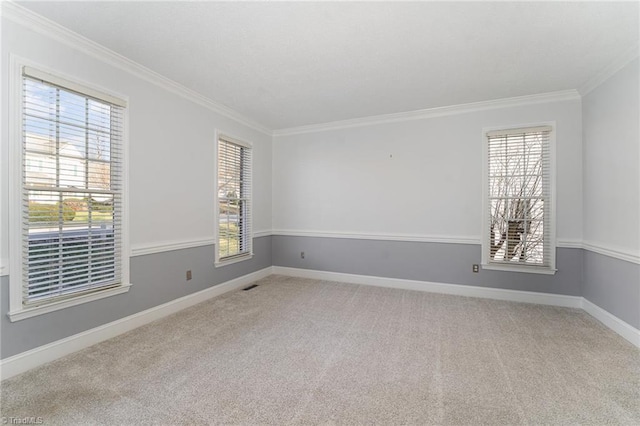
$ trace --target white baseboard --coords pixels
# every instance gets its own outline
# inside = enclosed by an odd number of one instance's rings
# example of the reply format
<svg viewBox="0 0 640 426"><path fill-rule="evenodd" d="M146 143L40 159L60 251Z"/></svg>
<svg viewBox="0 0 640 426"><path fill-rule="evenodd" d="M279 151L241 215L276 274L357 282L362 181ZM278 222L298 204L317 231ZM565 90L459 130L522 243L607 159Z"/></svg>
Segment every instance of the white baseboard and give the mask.
<svg viewBox="0 0 640 426"><path fill-rule="evenodd" d="M640 348L640 331L589 301L581 297L502 289L380 277L272 266L183 297L115 321L19 354L0 361L0 376L2 380L6 379L90 346L121 334L209 299L245 286L257 280L274 274L392 288L413 290L454 295L557 306L583 309L606 326L636 346Z"/></svg>
<svg viewBox="0 0 640 426"><path fill-rule="evenodd" d="M548 305L576 308L581 308L582 297L524 291L441 283L360 275L274 266L273 273L282 275L359 284L393 288L472 297Z"/></svg>
<svg viewBox="0 0 640 426"><path fill-rule="evenodd" d="M600 307L596 305L588 300L583 298L583 303L582 308L592 316L601 322L607 327L615 332L630 342L637 347L640 348L640 330L639 330Z"/></svg>
<svg viewBox="0 0 640 426"><path fill-rule="evenodd" d="M212 298L245 286L257 280L272 275L272 266L263 269L183 297L129 316L80 333L16 355L0 361L0 376L2 380L6 379L90 346L121 334Z"/></svg>
<svg viewBox="0 0 640 426"><path fill-rule="evenodd" d="M490 288L471 286L379 277L294 268L273 266L273 273L288 276L325 280L383 287L421 291L454 295L547 305L582 309L640 349L640 331L612 314L582 297L514 290Z"/></svg>

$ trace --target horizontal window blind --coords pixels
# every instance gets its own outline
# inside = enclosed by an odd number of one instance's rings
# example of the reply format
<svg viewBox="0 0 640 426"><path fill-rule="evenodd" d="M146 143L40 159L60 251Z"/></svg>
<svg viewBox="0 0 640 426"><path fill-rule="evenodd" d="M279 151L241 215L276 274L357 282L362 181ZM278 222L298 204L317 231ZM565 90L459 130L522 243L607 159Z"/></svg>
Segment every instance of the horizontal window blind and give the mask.
<svg viewBox="0 0 640 426"><path fill-rule="evenodd" d="M225 259L250 254L252 250L251 223L251 210L252 152L250 147L221 137L218 142L218 201L219 205L218 242L218 259Z"/></svg>
<svg viewBox="0 0 640 426"><path fill-rule="evenodd" d="M550 233L551 204L550 167L550 135L553 128L547 126L487 132L488 154L488 193L489 223L484 224L489 228L487 244L489 248L489 263L526 265L547 267L551 266Z"/></svg>
<svg viewBox="0 0 640 426"><path fill-rule="evenodd" d="M123 189L123 138L124 102L112 103L112 96L100 97L100 93L92 90L83 94L81 86L68 87L57 84L66 82L25 67L23 74L23 93L22 106L23 146L22 235L24 259L23 268L23 304L37 305L121 284L121 236Z"/></svg>

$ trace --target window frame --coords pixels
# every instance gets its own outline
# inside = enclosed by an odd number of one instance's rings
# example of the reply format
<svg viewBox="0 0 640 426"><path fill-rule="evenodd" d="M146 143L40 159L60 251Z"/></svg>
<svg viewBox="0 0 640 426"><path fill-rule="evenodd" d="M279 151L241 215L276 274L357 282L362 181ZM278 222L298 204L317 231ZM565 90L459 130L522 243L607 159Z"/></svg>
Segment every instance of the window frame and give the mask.
<svg viewBox="0 0 640 426"><path fill-rule="evenodd" d="M253 190L254 186L253 177L253 145L250 143L238 137L231 136L227 133L216 129L214 133L215 138L214 171L214 230L215 252L214 267L220 267L248 260L253 257L253 216ZM251 161L249 197L247 197L250 221L248 225L243 227L247 234L246 238L249 243L249 248L248 252L226 257L220 257L220 242L219 219L220 221L219 206L220 199L218 191L219 183L218 168L219 170L219 146L221 140L244 147L245 148L251 150Z"/></svg>
<svg viewBox="0 0 640 426"><path fill-rule="evenodd" d="M482 214L481 237L481 265L483 269L490 270L531 273L553 275L556 271L556 249L557 245L556 230L556 137L557 127L554 121L486 127L482 129ZM549 153L550 161L549 165L550 209L548 221L544 223L545 227L549 227L549 241L544 242L549 245L550 264L546 266L539 265L509 264L490 262L490 231L487 225L491 219L489 195L489 169L488 165L489 155L488 133L494 131L515 131L525 128L543 127L546 126L552 127L549 136Z"/></svg>
<svg viewBox="0 0 640 426"><path fill-rule="evenodd" d="M22 196L24 188L23 170L25 166L23 162L23 69L27 67L49 75L57 81L63 81L71 85L70 89L92 97L98 94L104 95L103 99L117 99L129 105L128 97L64 73L12 54L9 62L9 124L8 128L9 146L8 158L9 162L9 191L8 195L9 207L9 260L10 264L9 281L9 307L8 318L13 322L128 292L131 286L130 277L128 201L128 121L129 108L124 106L122 115L123 125L121 146L122 150L122 177L121 244L120 255L121 269L121 281L119 285L58 299L31 305L24 305L23 288L23 265L24 261L22 227Z"/></svg>

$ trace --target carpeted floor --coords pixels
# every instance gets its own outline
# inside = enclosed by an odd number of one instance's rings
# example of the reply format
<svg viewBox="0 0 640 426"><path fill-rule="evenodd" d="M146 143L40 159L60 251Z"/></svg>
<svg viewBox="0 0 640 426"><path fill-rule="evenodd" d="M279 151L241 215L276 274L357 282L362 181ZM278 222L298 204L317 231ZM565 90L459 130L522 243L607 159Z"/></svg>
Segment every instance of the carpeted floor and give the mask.
<svg viewBox="0 0 640 426"><path fill-rule="evenodd" d="M229 293L3 382L1 416L18 418L40 416L46 424L340 424L640 424L640 351L580 310L487 300L284 277L274 275L258 282L259 288Z"/></svg>

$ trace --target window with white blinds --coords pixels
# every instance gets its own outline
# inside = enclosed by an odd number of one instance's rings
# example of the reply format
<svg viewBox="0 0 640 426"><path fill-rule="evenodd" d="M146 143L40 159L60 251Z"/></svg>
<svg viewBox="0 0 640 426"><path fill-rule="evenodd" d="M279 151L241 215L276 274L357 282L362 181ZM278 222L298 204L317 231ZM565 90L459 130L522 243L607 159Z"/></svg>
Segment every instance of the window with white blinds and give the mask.
<svg viewBox="0 0 640 426"><path fill-rule="evenodd" d="M32 68L24 67L22 77L22 211L23 290L22 299L25 307L36 306L119 286L122 282L123 146L123 119L125 103L117 98L83 87Z"/></svg>
<svg viewBox="0 0 640 426"><path fill-rule="evenodd" d="M486 169L485 183L487 200L484 225L483 260L484 265L500 265L552 270L555 266L555 248L553 243L551 162L551 137L553 129L549 126L525 128L486 132Z"/></svg>
<svg viewBox="0 0 640 426"><path fill-rule="evenodd" d="M218 140L217 180L218 218L218 234L217 261L223 262L250 256L252 251L251 210L252 151L249 145L221 136Z"/></svg>

